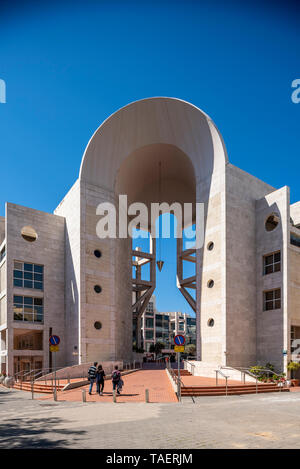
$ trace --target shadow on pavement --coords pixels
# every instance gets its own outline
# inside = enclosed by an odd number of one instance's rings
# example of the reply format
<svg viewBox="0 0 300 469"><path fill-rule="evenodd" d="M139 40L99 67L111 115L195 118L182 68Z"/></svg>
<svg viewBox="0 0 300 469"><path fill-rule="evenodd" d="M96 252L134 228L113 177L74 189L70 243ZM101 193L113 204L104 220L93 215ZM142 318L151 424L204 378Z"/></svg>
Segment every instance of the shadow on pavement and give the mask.
<svg viewBox="0 0 300 469"><path fill-rule="evenodd" d="M0 423L0 448L5 449L44 448L58 448L58 449L70 447L76 448L76 442L82 442L82 437L86 432L82 431L58 429L52 428L64 421L58 418L45 418L39 419L17 418L8 420L3 423Z"/></svg>

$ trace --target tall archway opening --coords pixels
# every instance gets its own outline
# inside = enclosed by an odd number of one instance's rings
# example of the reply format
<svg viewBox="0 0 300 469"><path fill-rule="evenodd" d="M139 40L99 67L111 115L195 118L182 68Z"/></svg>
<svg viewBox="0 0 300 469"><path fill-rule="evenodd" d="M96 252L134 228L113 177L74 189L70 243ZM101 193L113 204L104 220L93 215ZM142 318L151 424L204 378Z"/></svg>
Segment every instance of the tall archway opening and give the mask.
<svg viewBox="0 0 300 469"><path fill-rule="evenodd" d="M160 97L146 99L129 104L112 115L100 126L90 140L83 157L79 176L80 218L79 228L81 253L97 248L102 252L101 260L96 265L86 256L76 259L80 272L78 284L80 289L79 320L79 338L82 360L92 360L97 357L101 348L101 359L132 359L132 318L129 314L132 308L132 251L131 238L122 235L112 239L97 239L95 228L99 219L95 211L100 202L115 204L119 215L118 195L127 194L127 205L141 201L150 211L152 203L164 202L170 204L205 203L204 228L214 229L213 239L205 239L205 242L220 240L216 245L225 253L224 234L225 225L224 196L225 167L228 160L222 137L211 119L197 107L178 99ZM192 279L185 279L178 274L181 292L185 294L191 285L195 288L196 294L195 306L197 319L197 358L201 360L201 328L205 327L208 318L200 312L203 304L207 315L218 304L218 316L224 317L225 306L218 303L223 283L219 283L212 289L205 289L202 279L202 263L203 249L198 249L196 256L196 276ZM218 320L221 330L207 341L204 359L219 358L224 348L225 323ZM95 279L102 288L102 292L96 296L89 286ZM179 247L177 259L185 260L190 256ZM93 325L100 318L103 327L96 333ZM161 193L158 189L158 170L161 162ZM221 264L216 267L223 279L224 275ZM215 293L212 301L207 291ZM219 252L214 248L213 252L216 257ZM154 240L152 249L156 249ZM208 329L216 331L216 327Z"/></svg>
<svg viewBox="0 0 300 469"><path fill-rule="evenodd" d="M189 283L183 286L182 252L184 251L184 244L181 238L184 229L195 221L196 183L195 172L191 161L185 153L176 146L168 144L151 144L136 150L123 161L116 178L115 189L116 196L126 196L130 214L127 220L129 224L129 234L132 238L131 252L132 260L132 270L128 273L132 278L133 342L137 350L145 349L142 336L142 319L152 296L158 289L161 295L167 294L163 290L163 275L160 271L165 263L165 268L173 278L175 288L177 281L178 295L180 290L188 301L187 308L196 313L195 285L195 271L189 278ZM170 257L166 260L162 251L162 240L165 246L167 240L174 245L174 236L177 242L177 249L173 247L173 254L170 267ZM195 267L196 260L195 251L190 250L189 257ZM170 348L170 340L164 340L166 348ZM185 209L189 203L190 214L185 213ZM173 214L173 217L166 217L165 214ZM137 226L134 220L142 222ZM145 208L139 207L141 203ZM159 295L155 300L160 300ZM166 311L171 311L170 306Z"/></svg>

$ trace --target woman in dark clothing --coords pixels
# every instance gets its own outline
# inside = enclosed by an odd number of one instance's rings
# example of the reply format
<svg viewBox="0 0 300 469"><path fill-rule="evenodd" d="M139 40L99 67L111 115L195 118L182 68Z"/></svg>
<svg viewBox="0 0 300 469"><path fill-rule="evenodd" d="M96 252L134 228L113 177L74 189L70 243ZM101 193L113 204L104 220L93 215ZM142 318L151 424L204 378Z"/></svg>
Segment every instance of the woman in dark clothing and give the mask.
<svg viewBox="0 0 300 469"><path fill-rule="evenodd" d="M102 365L99 365L97 369L96 378L97 393L100 395L103 395L105 373L102 367Z"/></svg>

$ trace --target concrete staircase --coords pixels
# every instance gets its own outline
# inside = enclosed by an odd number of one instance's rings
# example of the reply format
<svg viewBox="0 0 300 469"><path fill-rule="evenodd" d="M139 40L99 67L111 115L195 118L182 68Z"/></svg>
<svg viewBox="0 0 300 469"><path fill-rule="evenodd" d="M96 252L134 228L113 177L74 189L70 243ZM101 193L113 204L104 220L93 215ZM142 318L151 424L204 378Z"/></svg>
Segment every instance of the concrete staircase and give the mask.
<svg viewBox="0 0 300 469"><path fill-rule="evenodd" d="M54 391L54 386L41 382L35 382L33 386L33 391L36 393L41 393L52 394ZM23 381L25 382L16 382L14 385L14 389L16 389L26 391L32 391L31 383L29 382ZM65 386L65 384L63 385L57 385L56 387L57 391L61 391Z"/></svg>
<svg viewBox="0 0 300 469"><path fill-rule="evenodd" d="M226 395L226 385L220 385L218 386L183 386L181 389L181 397L207 396L222 396ZM240 385L228 385L227 390L227 395L238 395L251 394L256 393L256 384L242 384ZM268 384L257 384L257 393L284 392L289 392L288 388L279 387L275 384L272 383Z"/></svg>
<svg viewBox="0 0 300 469"><path fill-rule="evenodd" d="M283 392L289 392L288 388L279 387L274 383L258 383L256 389L256 383L248 383L244 383L238 384L228 384L227 389L227 395L241 395L258 393ZM181 396L184 397L211 396L226 396L226 384L221 384L217 386L213 384L211 385L206 384L200 385L192 385L183 385L181 388ZM181 378L188 376L193 376L189 370L185 369L180 371ZM175 376L178 376L178 370L174 370L173 372ZM239 375L235 376L238 377Z"/></svg>

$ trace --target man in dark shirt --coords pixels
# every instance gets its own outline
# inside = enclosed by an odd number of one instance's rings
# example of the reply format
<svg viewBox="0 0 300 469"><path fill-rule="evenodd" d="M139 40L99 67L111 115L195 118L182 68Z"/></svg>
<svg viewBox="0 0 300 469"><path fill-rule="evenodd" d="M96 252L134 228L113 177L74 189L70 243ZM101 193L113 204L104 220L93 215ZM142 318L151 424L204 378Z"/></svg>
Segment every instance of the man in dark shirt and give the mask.
<svg viewBox="0 0 300 469"><path fill-rule="evenodd" d="M95 383L96 378L97 366L97 362L94 362L94 365L90 366L89 370L88 371L88 378L90 382L89 393L90 396L92 393L93 384Z"/></svg>
<svg viewBox="0 0 300 469"><path fill-rule="evenodd" d="M112 374L112 378L113 390L117 389L117 393L120 394L118 386L121 378L121 374L119 370L118 371L118 367L116 364L115 369Z"/></svg>

